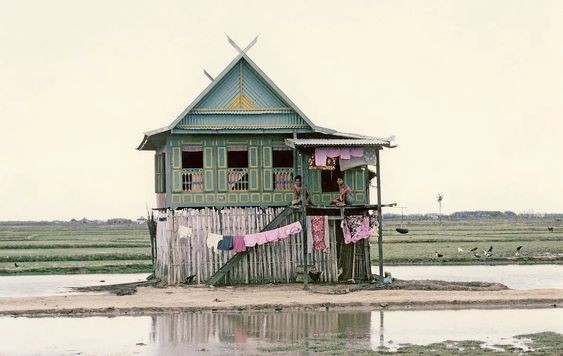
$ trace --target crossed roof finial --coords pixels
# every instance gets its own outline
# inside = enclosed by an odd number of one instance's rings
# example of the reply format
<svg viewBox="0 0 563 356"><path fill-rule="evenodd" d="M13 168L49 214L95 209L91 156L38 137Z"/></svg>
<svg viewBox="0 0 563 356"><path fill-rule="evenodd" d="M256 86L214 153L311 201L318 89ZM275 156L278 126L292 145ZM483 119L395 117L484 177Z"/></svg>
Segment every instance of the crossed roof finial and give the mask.
<svg viewBox="0 0 563 356"><path fill-rule="evenodd" d="M240 54L244 54L248 51L256 44L258 37L257 35L244 49L239 48L241 47L239 45L226 34L228 41L239 53ZM204 69L203 68L203 72L206 77L212 82L214 81L214 78Z"/></svg>
<svg viewBox="0 0 563 356"><path fill-rule="evenodd" d="M239 48L241 47L239 46L227 35L226 34L229 43L241 54L245 53L249 50L256 44L258 37L257 35L244 49Z"/></svg>

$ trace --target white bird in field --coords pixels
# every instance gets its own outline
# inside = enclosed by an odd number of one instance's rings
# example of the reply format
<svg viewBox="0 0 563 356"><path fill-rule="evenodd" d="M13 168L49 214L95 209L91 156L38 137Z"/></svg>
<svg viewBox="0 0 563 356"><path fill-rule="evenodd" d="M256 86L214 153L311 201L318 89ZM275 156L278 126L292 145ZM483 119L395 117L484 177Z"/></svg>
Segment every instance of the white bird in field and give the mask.
<svg viewBox="0 0 563 356"><path fill-rule="evenodd" d="M463 249L458 247L457 250L459 252L464 252L464 250Z"/></svg>

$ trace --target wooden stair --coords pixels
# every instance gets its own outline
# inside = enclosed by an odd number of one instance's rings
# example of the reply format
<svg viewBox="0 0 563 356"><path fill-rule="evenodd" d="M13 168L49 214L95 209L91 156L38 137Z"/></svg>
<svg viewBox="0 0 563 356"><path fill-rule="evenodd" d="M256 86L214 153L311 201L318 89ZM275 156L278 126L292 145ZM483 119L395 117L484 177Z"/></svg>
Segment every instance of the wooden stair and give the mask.
<svg viewBox="0 0 563 356"><path fill-rule="evenodd" d="M214 274L207 280L206 285L212 286L216 284L230 271L242 260L245 258L250 250L248 249L245 251L236 253ZM290 215L295 211L301 210L294 207L288 206L260 231L261 232L271 230L280 227L282 222Z"/></svg>

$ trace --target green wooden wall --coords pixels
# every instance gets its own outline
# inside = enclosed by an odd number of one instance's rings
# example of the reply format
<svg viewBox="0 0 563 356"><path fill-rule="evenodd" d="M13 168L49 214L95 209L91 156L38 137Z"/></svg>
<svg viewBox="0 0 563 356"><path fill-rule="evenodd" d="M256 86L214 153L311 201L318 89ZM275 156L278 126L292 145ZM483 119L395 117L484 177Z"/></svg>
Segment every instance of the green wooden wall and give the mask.
<svg viewBox="0 0 563 356"><path fill-rule="evenodd" d="M166 168L166 178L165 182L168 204L171 208L186 207L215 206L279 206L288 205L293 198L293 192L290 186L285 189L275 189L273 182L274 172L272 154L274 147L284 147L284 139L289 136L273 135L258 135L254 137L241 135L172 135L167 138L166 151L166 162L162 162L160 157L155 164L155 180L162 182L163 172L157 168L159 164L164 164ZM184 191L182 181L182 155L183 147L197 147L203 150L203 188L198 191ZM229 189L228 180L227 154L228 147L247 147L248 157L248 190L234 191ZM368 188L366 180L366 171L358 168L349 170L344 172L344 180L351 187L358 203L368 203ZM309 186L314 205L327 205L338 196L338 192L322 192L321 185L321 170L308 170L309 181L304 183ZM301 160L298 156L294 161L294 175L303 174L300 165Z"/></svg>

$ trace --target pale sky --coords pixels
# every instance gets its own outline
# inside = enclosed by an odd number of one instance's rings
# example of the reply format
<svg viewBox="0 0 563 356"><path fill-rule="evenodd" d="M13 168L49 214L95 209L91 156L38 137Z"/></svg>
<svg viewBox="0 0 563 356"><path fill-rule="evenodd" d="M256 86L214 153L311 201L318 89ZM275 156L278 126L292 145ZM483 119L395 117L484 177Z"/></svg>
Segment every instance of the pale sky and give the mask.
<svg viewBox="0 0 563 356"><path fill-rule="evenodd" d="M259 40L248 55L316 125L378 137L396 135L399 147L381 152L383 202L407 206L406 213L437 212L436 193L444 193L443 213L465 210L502 210L548 212L563 212L563 1L278 1L44 1L0 1L0 220L42 220L80 218L138 217L154 204L153 153L135 151L145 132L170 124L209 83L201 69L216 77L238 53L226 42L225 32L243 47L259 34Z"/></svg>

